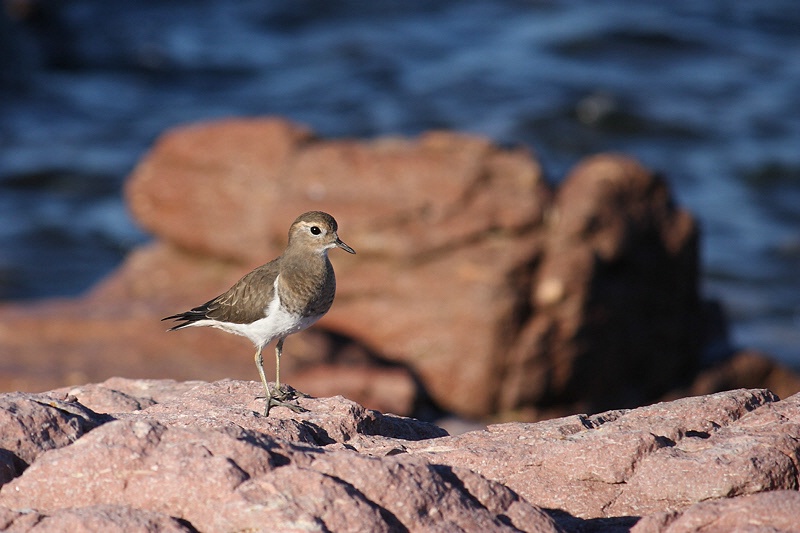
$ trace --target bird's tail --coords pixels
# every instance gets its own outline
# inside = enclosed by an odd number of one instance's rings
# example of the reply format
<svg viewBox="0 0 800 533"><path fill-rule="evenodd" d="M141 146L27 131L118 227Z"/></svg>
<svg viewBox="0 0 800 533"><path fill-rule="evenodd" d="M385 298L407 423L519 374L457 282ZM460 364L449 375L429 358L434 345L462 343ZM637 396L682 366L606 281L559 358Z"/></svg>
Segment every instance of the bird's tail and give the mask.
<svg viewBox="0 0 800 533"><path fill-rule="evenodd" d="M167 331L173 331L192 325L193 323L207 318L206 313L207 310L205 306L200 306L188 311L165 317L161 319L161 321L174 320L180 323L172 327Z"/></svg>

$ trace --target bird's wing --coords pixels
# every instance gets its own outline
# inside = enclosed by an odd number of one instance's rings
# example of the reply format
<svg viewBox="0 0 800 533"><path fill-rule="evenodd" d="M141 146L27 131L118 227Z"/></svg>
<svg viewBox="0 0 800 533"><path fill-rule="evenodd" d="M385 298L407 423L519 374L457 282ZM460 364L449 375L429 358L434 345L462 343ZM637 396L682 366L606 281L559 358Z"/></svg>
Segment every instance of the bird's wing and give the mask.
<svg viewBox="0 0 800 533"><path fill-rule="evenodd" d="M265 317L265 311L274 296L274 283L279 271L276 259L257 268L244 276L226 292L207 302L188 311L167 317L161 320L173 319L184 322L171 329L178 329L197 321L209 319L219 321L235 323L250 323Z"/></svg>

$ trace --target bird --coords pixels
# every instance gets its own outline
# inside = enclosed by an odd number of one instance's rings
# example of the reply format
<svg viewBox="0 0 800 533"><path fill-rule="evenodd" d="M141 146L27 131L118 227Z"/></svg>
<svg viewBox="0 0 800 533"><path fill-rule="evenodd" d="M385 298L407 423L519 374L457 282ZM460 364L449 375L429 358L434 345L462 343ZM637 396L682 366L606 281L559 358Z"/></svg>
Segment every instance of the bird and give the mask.
<svg viewBox="0 0 800 533"><path fill-rule="evenodd" d="M336 282L334 271L328 256L329 249L338 247L351 254L356 251L338 237L338 224L332 215L321 211L309 211L298 216L290 226L287 246L280 256L246 274L227 291L201 305L184 312L165 317L161 321L172 320L180 322L167 331L174 331L189 327L208 326L248 338L256 346L255 363L266 394L264 415L269 416L271 407L282 406L299 413L307 410L292 401L299 394L292 388L282 388L280 381L280 363L284 341L290 335L305 329L317 322L331 307L335 296ZM275 339L276 371L275 391L271 390L264 373L262 350Z"/></svg>

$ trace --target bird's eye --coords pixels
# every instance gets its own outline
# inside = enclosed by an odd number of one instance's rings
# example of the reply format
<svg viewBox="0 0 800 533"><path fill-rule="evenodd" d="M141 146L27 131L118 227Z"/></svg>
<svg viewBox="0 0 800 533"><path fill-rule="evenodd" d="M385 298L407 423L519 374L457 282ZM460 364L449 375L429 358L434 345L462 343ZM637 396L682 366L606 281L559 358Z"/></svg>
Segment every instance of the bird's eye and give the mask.
<svg viewBox="0 0 800 533"><path fill-rule="evenodd" d="M313 226L310 228L310 232L314 235L319 235L321 232L320 228L317 226Z"/></svg>

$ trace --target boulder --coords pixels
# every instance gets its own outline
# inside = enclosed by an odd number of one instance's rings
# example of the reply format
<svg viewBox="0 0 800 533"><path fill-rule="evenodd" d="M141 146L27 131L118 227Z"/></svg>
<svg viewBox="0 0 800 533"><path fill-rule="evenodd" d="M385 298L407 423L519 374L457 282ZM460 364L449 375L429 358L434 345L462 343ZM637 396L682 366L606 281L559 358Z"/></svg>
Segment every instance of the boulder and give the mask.
<svg viewBox="0 0 800 533"><path fill-rule="evenodd" d="M611 154L589 157L573 169L558 190L547 221L543 252L530 284L529 298L524 305L530 312L509 348L501 406L507 409L535 405L574 403L589 411L642 404L654 400L696 370L699 358L702 316L698 288L698 228L691 214L676 208L665 181L630 158Z"/></svg>
<svg viewBox="0 0 800 533"><path fill-rule="evenodd" d="M495 409L509 330L518 318L519 301L528 282L524 275L512 276L534 260L541 243L534 230L541 222L551 194L535 161L523 150L502 150L484 139L443 132L425 134L417 140L381 139L372 142L314 141L305 130L282 121L229 121L179 129L165 135L132 174L126 190L132 211L143 226L171 245L196 253L257 263L280 253L289 221L310 208L332 212L338 219L341 237L355 247L359 255L331 254L339 282L337 300L323 324L377 351L383 357L411 368L440 407L475 417ZM199 227L189 221L200 218L205 220Z"/></svg>
<svg viewBox="0 0 800 533"><path fill-rule="evenodd" d="M612 154L594 156L577 165L556 192L544 181L539 164L526 149L500 147L483 138L447 132L430 132L413 139L384 138L368 141L316 139L309 130L280 119L225 120L176 128L164 134L133 172L125 189L132 214L157 240L132 252L123 265L82 299L0 308L0 357L12 370L0 387L36 390L105 379L113 375L180 379L256 379L249 342L217 331L195 329L166 334L159 318L201 303L226 289L245 272L281 253L290 221L310 208L330 211L339 221L341 237L358 251L358 255L331 253L338 277L338 294L332 309L316 327L288 339L283 360L284 380L314 395L340 393L369 406L405 414L441 409L470 419L494 415L524 419L642 404L690 381L698 361L701 317L697 288L697 227L691 215L675 206L665 181L630 158Z"/></svg>

